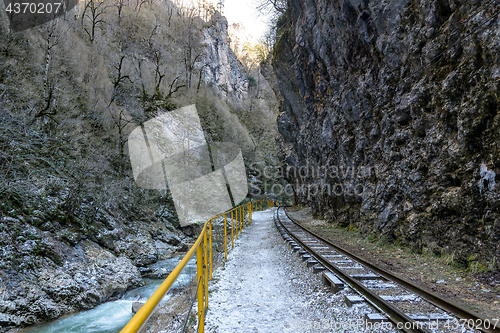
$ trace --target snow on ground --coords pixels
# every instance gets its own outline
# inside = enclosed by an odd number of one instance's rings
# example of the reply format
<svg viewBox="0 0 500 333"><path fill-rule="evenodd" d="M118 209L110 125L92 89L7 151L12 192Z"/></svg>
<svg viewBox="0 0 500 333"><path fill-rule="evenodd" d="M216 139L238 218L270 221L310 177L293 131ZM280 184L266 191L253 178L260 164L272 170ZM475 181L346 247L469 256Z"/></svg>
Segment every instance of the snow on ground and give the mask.
<svg viewBox="0 0 500 333"><path fill-rule="evenodd" d="M228 261L213 273L213 281L209 288L209 309L206 315L205 332L227 333L238 332L261 332L265 333L278 332L395 332L395 330L382 329L380 327L369 329L363 319L365 314L373 312L367 305L358 305L348 308L344 303L344 295L354 293L346 289L334 295L321 285L321 274L313 274L284 241L274 225L273 218L274 208L266 211L253 213L253 224L246 228L228 255Z"/></svg>

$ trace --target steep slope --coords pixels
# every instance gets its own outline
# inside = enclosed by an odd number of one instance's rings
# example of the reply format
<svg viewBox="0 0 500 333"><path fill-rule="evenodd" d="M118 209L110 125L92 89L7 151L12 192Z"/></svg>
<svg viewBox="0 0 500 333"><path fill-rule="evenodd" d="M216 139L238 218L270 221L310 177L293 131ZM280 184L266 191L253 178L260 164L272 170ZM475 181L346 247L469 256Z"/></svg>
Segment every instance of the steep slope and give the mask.
<svg viewBox="0 0 500 333"><path fill-rule="evenodd" d="M184 251L197 233L197 227L180 228L169 192L139 189L134 182L128 157L127 136L141 122L177 107L196 103L207 132L207 140L237 142L245 152L252 151L252 134L240 119L245 114L235 107L249 91L244 67L238 61L227 44L217 42L227 39L227 29L219 29L225 19L218 14L206 22L186 8L180 9L168 1L133 5L129 2L119 9L106 1L96 9L103 24L95 25L95 34L91 34L91 10L84 11L84 5L92 6L90 1L78 5L67 17L18 33L10 32L4 10L0 15L0 246L0 331L52 319L71 312L91 308L100 303L120 296L128 289L141 285L149 265L178 251ZM214 52L225 57L213 57Z"/></svg>
<svg viewBox="0 0 500 333"><path fill-rule="evenodd" d="M390 0L386 2L310 0L290 0L288 9L278 23L278 41L275 46L273 64L284 101L278 121L280 157L285 166L287 180L294 186L297 204L309 204L317 215L323 215L332 222L359 229L363 234L396 241L420 251L425 249L441 255L447 255L474 271L496 269L500 260L500 200L497 175L500 170L499 126L500 50L499 6L492 3L472 3L443 0Z"/></svg>

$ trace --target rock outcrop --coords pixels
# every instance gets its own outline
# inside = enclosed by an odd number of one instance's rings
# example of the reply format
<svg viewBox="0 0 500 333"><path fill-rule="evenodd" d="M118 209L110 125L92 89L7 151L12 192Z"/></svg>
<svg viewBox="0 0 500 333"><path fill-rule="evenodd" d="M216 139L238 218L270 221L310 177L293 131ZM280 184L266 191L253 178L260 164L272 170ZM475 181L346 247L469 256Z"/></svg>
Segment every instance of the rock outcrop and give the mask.
<svg viewBox="0 0 500 333"><path fill-rule="evenodd" d="M290 0L288 9L278 23L278 39L274 52L273 65L284 100L278 122L280 134L278 141L286 178L294 188L297 203L310 205L316 213L342 225L355 227L364 234L397 241L404 245L452 257L461 263L477 270L496 269L500 260L500 200L497 175L500 171L500 31L498 17L499 6L494 3L460 2L453 0L390 0L386 2L349 0L337 2L326 0Z"/></svg>
<svg viewBox="0 0 500 333"><path fill-rule="evenodd" d="M214 12L207 26L203 31L203 41L206 46L206 50L202 63L206 66L203 70L203 81L218 88L224 96L230 96L235 98L239 102L248 95L248 82L247 75L244 71L239 61L229 45L228 36L228 24L227 19L218 12Z"/></svg>
<svg viewBox="0 0 500 333"><path fill-rule="evenodd" d="M104 241L90 234L86 236L75 232L72 243L68 241L68 232L63 230L44 230L11 217L2 217L0 221L2 247L0 277L0 332L11 327L24 326L56 318L68 313L91 308L103 302L121 297L127 290L141 286L143 282L141 275L142 267L171 256L174 252L187 250L186 237L180 232L167 229L164 222L151 222L145 225L140 223L132 227L137 231L129 232L120 225L115 225L114 232L115 240ZM143 276L149 276L146 268Z"/></svg>

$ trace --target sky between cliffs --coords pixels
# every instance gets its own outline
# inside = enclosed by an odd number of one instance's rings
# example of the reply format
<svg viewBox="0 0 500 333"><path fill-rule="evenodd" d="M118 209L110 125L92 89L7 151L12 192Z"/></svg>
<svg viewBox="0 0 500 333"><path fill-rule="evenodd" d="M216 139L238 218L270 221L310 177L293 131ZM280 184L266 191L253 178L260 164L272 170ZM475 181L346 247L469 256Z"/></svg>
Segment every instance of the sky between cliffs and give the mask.
<svg viewBox="0 0 500 333"><path fill-rule="evenodd" d="M269 17L258 12L256 8L261 0L224 0L224 7L223 14L227 19L229 24L239 23L243 24L246 33L252 36L254 42L260 41L264 36L268 29L267 24ZM196 5L198 1L205 1L213 4L217 9L218 0L187 0L188 3ZM177 0L181 2L186 1L186 0Z"/></svg>
<svg viewBox="0 0 500 333"><path fill-rule="evenodd" d="M228 20L228 24L237 23L242 23L245 28L246 32L252 36L255 42L259 41L263 37L267 30L267 26L266 22L268 19L260 14L257 10L257 0L225 0L224 14Z"/></svg>

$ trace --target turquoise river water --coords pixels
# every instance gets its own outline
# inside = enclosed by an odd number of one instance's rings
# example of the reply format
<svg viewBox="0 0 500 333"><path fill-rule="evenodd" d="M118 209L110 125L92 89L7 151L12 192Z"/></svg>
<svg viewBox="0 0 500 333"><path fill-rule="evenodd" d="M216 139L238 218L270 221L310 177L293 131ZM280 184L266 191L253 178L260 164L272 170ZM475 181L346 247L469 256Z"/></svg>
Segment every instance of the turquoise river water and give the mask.
<svg viewBox="0 0 500 333"><path fill-rule="evenodd" d="M161 284L164 279L145 279L146 284L142 287L129 291L119 300L107 302L97 306L93 309L80 312L63 317L53 321L29 327L18 332L19 333L89 333L118 333L132 317L131 307L133 302L138 301L145 302ZM196 261L194 255L172 287L177 288L187 285L196 274ZM166 260L159 261L153 266L170 271L180 262L183 256L176 256ZM169 296L168 294L163 298L162 302L168 301Z"/></svg>

